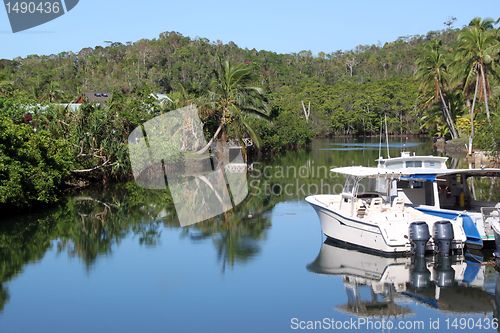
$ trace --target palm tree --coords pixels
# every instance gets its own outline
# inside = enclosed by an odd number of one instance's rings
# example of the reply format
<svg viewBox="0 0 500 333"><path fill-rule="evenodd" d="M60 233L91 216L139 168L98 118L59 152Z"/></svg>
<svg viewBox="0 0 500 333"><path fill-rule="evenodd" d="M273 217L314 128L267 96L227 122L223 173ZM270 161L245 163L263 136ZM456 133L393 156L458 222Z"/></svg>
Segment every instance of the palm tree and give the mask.
<svg viewBox="0 0 500 333"><path fill-rule="evenodd" d="M60 83L55 81L51 81L48 85L46 90L42 97L42 100L45 100L51 103L59 100L63 97L64 93L61 89L61 87Z"/></svg>
<svg viewBox="0 0 500 333"><path fill-rule="evenodd" d="M484 31L488 30L492 30L494 28L494 24L498 24L498 21L495 22L492 18L488 18L482 19L481 17L477 17L473 19L470 22L468 27L475 27Z"/></svg>
<svg viewBox="0 0 500 333"><path fill-rule="evenodd" d="M493 59L499 53L499 46L496 37L496 30L493 29L493 20L489 18L483 20L480 18L475 18L470 23L468 28L459 34L460 45L457 54L457 60L458 72L464 76L463 87L464 95L470 96L472 91L471 86L475 85L471 111L471 124L473 124L473 115L476 97L479 91L479 101L484 95L484 102L487 118L491 129L491 124L488 99L491 95L491 89L488 77L488 72L494 73L493 68L494 64ZM470 145L471 147L474 128L471 128ZM478 90L479 83L482 85L482 89Z"/></svg>
<svg viewBox="0 0 500 333"><path fill-rule="evenodd" d="M235 133L236 138L240 139L242 133L247 131L257 147L260 147L260 141L258 137L247 122L248 116L251 114L267 117L269 114L269 107L265 101L263 89L252 84L258 80L253 74L251 69L242 64L234 66L227 61L223 61L219 58L220 68L215 71L215 78L211 84L210 91L208 92L207 103L203 109L206 115L217 117L218 128L209 143L196 154L203 154L209 147L222 129L222 141L226 142L226 129L228 125L231 125Z"/></svg>
<svg viewBox="0 0 500 333"><path fill-rule="evenodd" d="M416 74L417 78L421 81L421 87L425 94L426 90L430 88L435 93L431 96L430 96L424 104L429 106L439 99L442 105L444 117L449 128L452 139L456 139L458 137L451 114L444 97L441 87L443 81L448 76L445 56L441 51L441 42L435 39L424 46L426 53L417 59L418 70Z"/></svg>

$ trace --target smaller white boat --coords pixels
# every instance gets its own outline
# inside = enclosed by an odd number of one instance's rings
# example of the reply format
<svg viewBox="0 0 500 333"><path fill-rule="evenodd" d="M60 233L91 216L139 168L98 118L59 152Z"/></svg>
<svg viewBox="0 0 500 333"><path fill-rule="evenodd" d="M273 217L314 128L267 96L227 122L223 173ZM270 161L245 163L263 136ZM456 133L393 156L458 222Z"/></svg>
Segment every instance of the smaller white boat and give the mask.
<svg viewBox="0 0 500 333"><path fill-rule="evenodd" d="M316 195L307 197L306 201L312 205L319 217L323 233L331 239L380 253L397 255L413 253L422 256L429 251L436 251L448 256L453 251L462 251L467 239L461 223L456 220L450 220L426 214L405 204L405 199L392 194L397 190L391 188L395 184L394 179L398 176L390 169L386 169L366 167L346 167L332 169L331 171L346 175L346 182L341 194L335 195Z"/></svg>

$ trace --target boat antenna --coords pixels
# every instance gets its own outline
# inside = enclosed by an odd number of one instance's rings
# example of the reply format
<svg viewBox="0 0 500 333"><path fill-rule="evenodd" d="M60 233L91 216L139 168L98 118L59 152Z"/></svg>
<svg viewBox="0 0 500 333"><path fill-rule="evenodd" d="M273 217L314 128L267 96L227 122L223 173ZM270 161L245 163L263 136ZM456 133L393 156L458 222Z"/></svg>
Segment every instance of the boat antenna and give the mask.
<svg viewBox="0 0 500 333"><path fill-rule="evenodd" d="M386 134L387 150L388 158L390 158L389 149L388 133L387 118L386 113L385 115L385 120Z"/></svg>
<svg viewBox="0 0 500 333"><path fill-rule="evenodd" d="M381 151L382 147L381 149L382 143L382 126L380 126L380 136L379 151L379 157L378 162L379 166L381 161L380 161L382 158Z"/></svg>

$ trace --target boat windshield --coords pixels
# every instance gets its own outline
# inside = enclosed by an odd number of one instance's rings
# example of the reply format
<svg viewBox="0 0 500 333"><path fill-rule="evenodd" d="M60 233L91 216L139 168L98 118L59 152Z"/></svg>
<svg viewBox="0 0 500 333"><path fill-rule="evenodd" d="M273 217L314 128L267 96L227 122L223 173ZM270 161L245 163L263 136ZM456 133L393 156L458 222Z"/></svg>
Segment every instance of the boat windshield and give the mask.
<svg viewBox="0 0 500 333"><path fill-rule="evenodd" d="M344 186L343 193L345 193L352 194L354 190L355 184L356 186L356 181L355 177L348 175Z"/></svg>
<svg viewBox="0 0 500 333"><path fill-rule="evenodd" d="M366 193L380 192L379 190L381 186L380 181L374 178L363 178L357 179L353 176L348 176L342 193L348 194L355 195ZM380 179L385 184L385 178L384 180ZM382 186L384 189L386 187Z"/></svg>
<svg viewBox="0 0 500 333"><path fill-rule="evenodd" d="M377 183L375 178L363 178L359 180L358 187L358 193L375 192L377 191Z"/></svg>

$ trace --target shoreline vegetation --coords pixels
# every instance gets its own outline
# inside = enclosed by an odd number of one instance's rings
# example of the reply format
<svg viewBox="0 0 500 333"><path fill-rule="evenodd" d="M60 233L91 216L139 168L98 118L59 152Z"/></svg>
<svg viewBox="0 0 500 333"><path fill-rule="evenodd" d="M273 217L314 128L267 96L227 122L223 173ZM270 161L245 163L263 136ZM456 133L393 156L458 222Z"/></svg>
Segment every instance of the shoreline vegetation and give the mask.
<svg viewBox="0 0 500 333"><path fill-rule="evenodd" d="M63 192L86 184L118 182L132 179L127 140L130 133L150 119L189 105L196 105L206 140L242 142L242 138L251 138L255 147L244 154L268 155L305 146L315 137L346 136L379 136L387 116L387 135L404 137L425 135L465 141L470 152L477 148L497 157L500 144L500 30L494 26L500 22L487 18L474 18L467 27L455 29L451 17L444 30L403 37L384 45L360 45L349 51L313 54L309 51L288 54L242 49L232 42L226 44L201 38L192 39L175 32L162 32L158 39L122 43L114 42L105 47L85 48L76 53L70 51L52 55L0 60L0 209L14 214L39 210L58 202ZM112 95L104 104L84 100L79 109L74 111L60 103L73 103L89 91L109 91ZM169 98L157 99L154 94L164 94Z"/></svg>

